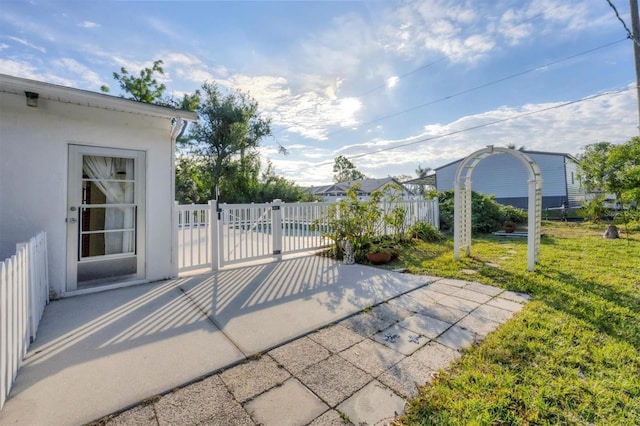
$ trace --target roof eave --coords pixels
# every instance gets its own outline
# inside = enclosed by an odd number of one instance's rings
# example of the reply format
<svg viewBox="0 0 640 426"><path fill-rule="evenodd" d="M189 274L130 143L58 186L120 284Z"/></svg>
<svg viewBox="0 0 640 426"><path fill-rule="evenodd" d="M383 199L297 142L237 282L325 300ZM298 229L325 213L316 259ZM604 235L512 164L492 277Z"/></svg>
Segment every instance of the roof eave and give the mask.
<svg viewBox="0 0 640 426"><path fill-rule="evenodd" d="M38 93L40 99L44 99L56 102L72 104L134 114L139 114L168 119L179 118L189 121L196 121L198 115L194 112L146 103L94 92L33 80L8 75L0 74L0 92L16 94L23 94L27 91Z"/></svg>

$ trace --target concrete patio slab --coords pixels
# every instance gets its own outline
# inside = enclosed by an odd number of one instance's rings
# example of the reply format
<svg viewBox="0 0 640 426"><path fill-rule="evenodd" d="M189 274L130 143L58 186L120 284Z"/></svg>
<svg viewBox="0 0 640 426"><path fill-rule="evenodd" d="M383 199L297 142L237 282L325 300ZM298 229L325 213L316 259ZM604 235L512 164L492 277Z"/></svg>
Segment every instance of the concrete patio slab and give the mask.
<svg viewBox="0 0 640 426"><path fill-rule="evenodd" d="M291 379L286 381L283 385L273 389L263 394L246 404L246 409L257 423L264 426L295 426L308 424L325 411L330 408L305 387L297 379Z"/></svg>
<svg viewBox="0 0 640 426"><path fill-rule="evenodd" d="M30 349L5 406L0 414L0 424L48 425L80 424L131 405L146 398L184 384L243 358L241 351L204 315L177 288L178 281L144 285L54 301L46 308L39 330L38 337Z"/></svg>
<svg viewBox="0 0 640 426"><path fill-rule="evenodd" d="M245 354L250 355L263 351L330 323L347 317L367 307L372 306L424 285L428 281L423 277L415 276L358 265L346 265L328 258L319 256L308 256L300 258L243 268L239 270L226 270L187 279L180 284L180 288L221 328L229 335Z"/></svg>
<svg viewBox="0 0 640 426"><path fill-rule="evenodd" d="M146 425L193 424L234 425L281 424L341 425L345 418L386 421L401 399L416 395L417 390L462 355L458 350L510 318L521 306L517 295L504 297L501 289L457 280L442 285L431 277L414 276L358 265L346 265L315 256L221 271L216 273L127 288L52 302L45 311L37 341L33 344L6 405L0 414L0 424L76 425L99 419L102 425L136 424ZM412 346L410 351L379 340L383 333L403 335ZM451 299L483 304L469 313L438 302ZM494 297L485 303L469 299L474 293ZM352 413L341 415L336 406ZM281 409L291 403L295 408Z"/></svg>
<svg viewBox="0 0 640 426"><path fill-rule="evenodd" d="M405 408L406 401L388 388L377 381L373 381L337 407L338 411L343 412L354 425L388 425L397 416L403 413Z"/></svg>

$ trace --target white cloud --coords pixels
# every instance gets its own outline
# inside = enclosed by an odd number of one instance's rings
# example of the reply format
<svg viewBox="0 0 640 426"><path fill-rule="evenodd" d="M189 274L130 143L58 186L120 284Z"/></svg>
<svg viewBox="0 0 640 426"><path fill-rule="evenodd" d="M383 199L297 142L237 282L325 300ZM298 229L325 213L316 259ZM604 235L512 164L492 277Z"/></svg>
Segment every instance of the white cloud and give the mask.
<svg viewBox="0 0 640 426"><path fill-rule="evenodd" d="M23 39L11 36L8 37L8 38L18 43L30 48L34 49L43 53L46 53L46 49L42 47L38 46Z"/></svg>
<svg viewBox="0 0 640 426"><path fill-rule="evenodd" d="M0 45L0 50L3 50L9 48L10 46L4 43L3 43L1 44Z"/></svg>
<svg viewBox="0 0 640 426"><path fill-rule="evenodd" d="M83 28L89 29L93 28L97 28L101 25L94 22L89 21L85 21L80 24L80 26Z"/></svg>
<svg viewBox="0 0 640 426"><path fill-rule="evenodd" d="M393 76L388 78L386 84L387 88L391 88L395 87L398 83L400 79L398 76Z"/></svg>
<svg viewBox="0 0 640 426"><path fill-rule="evenodd" d="M265 76L251 76L236 74L224 79L217 79L220 84L232 89L239 90L247 93L257 101L262 112L271 118L274 124L285 127L288 131L299 134L305 137L324 141L332 127L350 127L358 124L357 114L362 107L362 103L359 99L351 97L337 97L336 91L340 84L340 79L327 86L316 91L308 90L299 90L294 92L288 80L283 77Z"/></svg>
<svg viewBox="0 0 640 426"><path fill-rule="evenodd" d="M98 90L104 83L98 74L86 66L71 58L63 58L52 61L51 65L67 74L71 74L84 83L79 85L82 86L88 85L93 90ZM78 84L74 84L74 86L79 86Z"/></svg>
<svg viewBox="0 0 640 426"><path fill-rule="evenodd" d="M504 107L478 114L463 117L450 123L426 125L422 133L400 139L371 139L362 143L349 145L326 153L326 156L317 158L317 162L321 164L332 161L337 155L344 155L351 159L359 170L371 177L383 177L389 175L412 174L418 165L435 168L464 157L487 145L504 146L510 143L533 150L579 154L586 144L602 141L622 143L637 135L638 118L635 90L628 90L622 93L608 95L506 121L469 131L467 129L541 110L558 106L563 103L527 104L517 108ZM306 184L322 184L331 182L331 172L324 166L316 167L305 163L304 167L287 166L287 178L295 180L303 179ZM360 156L364 153L374 153L366 156Z"/></svg>

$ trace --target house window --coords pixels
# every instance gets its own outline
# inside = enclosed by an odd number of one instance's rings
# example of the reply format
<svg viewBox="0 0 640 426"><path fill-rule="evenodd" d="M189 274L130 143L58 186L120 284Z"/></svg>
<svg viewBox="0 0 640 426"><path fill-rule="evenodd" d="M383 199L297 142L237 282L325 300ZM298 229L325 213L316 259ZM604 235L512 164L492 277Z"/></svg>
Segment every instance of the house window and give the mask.
<svg viewBox="0 0 640 426"><path fill-rule="evenodd" d="M571 175L571 183L572 185L575 184L574 179L574 173L572 170Z"/></svg>

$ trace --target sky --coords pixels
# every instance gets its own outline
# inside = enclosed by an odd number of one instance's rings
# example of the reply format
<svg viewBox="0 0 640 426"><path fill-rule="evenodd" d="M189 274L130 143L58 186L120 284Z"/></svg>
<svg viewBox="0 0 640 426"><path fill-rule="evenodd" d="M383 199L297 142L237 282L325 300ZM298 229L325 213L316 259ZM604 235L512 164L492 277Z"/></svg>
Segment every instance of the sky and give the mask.
<svg viewBox="0 0 640 426"><path fill-rule="evenodd" d="M160 59L164 61L166 93L179 97L213 81L224 90L241 90L258 101L261 116L271 120L273 135L261 141L262 162L271 161L277 173L303 186L332 184L334 158L345 155L368 178L416 176L416 168L437 168L489 145L504 146L511 144L531 150L580 154L586 145L602 141L623 143L638 134L638 105L632 41L607 0L251 1L26 1L0 0L0 73L98 92L103 84L110 86L112 96L121 94L111 74L123 67L134 73ZM631 28L628 0L610 0L627 26ZM288 155L279 154L279 144L288 150Z"/></svg>

